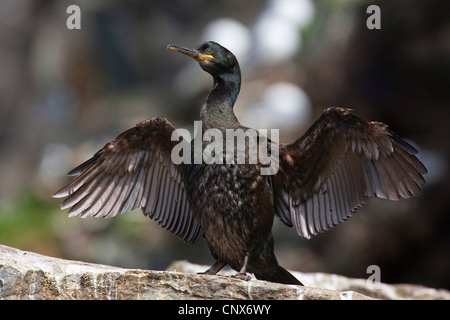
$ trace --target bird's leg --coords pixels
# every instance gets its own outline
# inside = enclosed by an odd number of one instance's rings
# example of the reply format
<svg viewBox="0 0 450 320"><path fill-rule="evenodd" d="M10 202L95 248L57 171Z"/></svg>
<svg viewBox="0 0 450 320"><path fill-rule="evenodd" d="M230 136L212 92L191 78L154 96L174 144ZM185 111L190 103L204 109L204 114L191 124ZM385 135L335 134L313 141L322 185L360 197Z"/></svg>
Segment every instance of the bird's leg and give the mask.
<svg viewBox="0 0 450 320"><path fill-rule="evenodd" d="M233 276L235 278L246 281L249 281L251 278L249 274L247 274L247 270L248 264L249 256L245 256L243 265L240 270L237 274Z"/></svg>
<svg viewBox="0 0 450 320"><path fill-rule="evenodd" d="M216 260L212 266L207 270L203 272L197 273L199 274L203 274L214 275L218 273L226 264L226 263L220 260Z"/></svg>

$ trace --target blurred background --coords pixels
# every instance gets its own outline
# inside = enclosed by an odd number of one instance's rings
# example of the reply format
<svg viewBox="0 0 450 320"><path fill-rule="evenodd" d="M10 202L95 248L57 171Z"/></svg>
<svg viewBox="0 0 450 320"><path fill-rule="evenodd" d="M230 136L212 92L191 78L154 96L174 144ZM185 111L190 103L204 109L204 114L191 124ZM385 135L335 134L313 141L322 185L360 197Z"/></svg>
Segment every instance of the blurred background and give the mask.
<svg viewBox="0 0 450 320"><path fill-rule="evenodd" d="M185 244L136 211L107 220L70 218L59 207L60 200L50 198L53 193L70 180L64 174L91 156L107 142L142 120L162 115L179 128L190 128L199 116L199 109L212 84L211 78L194 61L165 49L169 43L192 47L205 40L217 41L232 50L240 61L243 77L242 90L235 109L242 124L259 128L280 128L281 142L292 142L329 106L351 107L360 116L385 123L420 150L419 157L429 169L422 198L395 201L373 199L346 223L310 240L303 239L276 220L274 228L276 253L283 267L299 271L336 273L351 277L368 278L367 267L374 264L381 268L381 281L389 283L412 283L450 289L450 174L448 165L450 156L450 34L450 1L283 0L114 1L1 0L0 8L0 243L52 256L126 267L163 270L175 259L210 265L213 261L204 239L194 246ZM81 8L81 30L68 30L66 8L73 3ZM370 15L365 11L373 3L381 8L381 30L369 30L365 24Z"/></svg>

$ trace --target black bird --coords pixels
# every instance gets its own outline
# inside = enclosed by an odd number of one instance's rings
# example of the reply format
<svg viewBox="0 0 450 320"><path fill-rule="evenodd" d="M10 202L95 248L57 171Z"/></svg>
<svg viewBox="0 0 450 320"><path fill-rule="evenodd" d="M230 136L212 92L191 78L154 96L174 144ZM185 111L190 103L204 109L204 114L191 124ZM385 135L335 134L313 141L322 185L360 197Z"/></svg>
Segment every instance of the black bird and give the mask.
<svg viewBox="0 0 450 320"><path fill-rule="evenodd" d="M276 146L279 153L279 171L272 175L260 175L262 164L212 163L175 164L171 158L172 149L180 142L171 138L175 128L163 117L146 120L119 135L116 139L108 143L91 158L68 173L76 178L53 195L58 198L67 197L61 204L61 209L70 208L68 216L108 218L140 207L144 214L157 221L159 225L189 243L193 243L204 236L216 261L205 273L214 275L227 264L239 272L237 277L246 278L246 272L252 273L259 279L288 284L302 284L296 278L278 264L274 251L274 242L271 231L274 216L278 216L288 227L294 226L299 235L307 238L330 229L348 218L372 196L394 200L419 195L421 186L425 183L423 176L427 171L423 164L416 158L417 150L394 133L382 122L370 122L352 114L350 109L332 107L327 109L298 140L289 145L280 144ZM239 63L230 51L215 42L206 42L192 50L169 44L168 49L182 53L195 59L203 70L211 74L214 80L214 86L202 106L200 115L203 131L213 128L224 132L228 129L250 130L240 124L232 110L240 89L241 79ZM274 142L268 140L271 147Z"/></svg>

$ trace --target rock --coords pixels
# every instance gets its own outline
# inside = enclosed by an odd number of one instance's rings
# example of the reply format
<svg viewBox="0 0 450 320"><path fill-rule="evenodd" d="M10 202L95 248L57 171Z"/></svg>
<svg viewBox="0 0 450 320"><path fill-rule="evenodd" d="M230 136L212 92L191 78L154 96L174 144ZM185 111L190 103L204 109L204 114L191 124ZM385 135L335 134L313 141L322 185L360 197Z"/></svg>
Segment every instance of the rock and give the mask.
<svg viewBox="0 0 450 320"><path fill-rule="evenodd" d="M390 299L414 299L418 298L435 299L450 299L450 292L409 285L390 286L379 295L364 289L363 280L345 278L340 276L319 274L295 274L307 285L306 287L279 284L256 280L244 281L224 276L198 275L194 273L185 273L204 269L204 267L183 262L175 262L170 268L178 271L158 271L120 268L116 267L55 258L0 245L0 299L112 299L261 299L324 299L328 300L385 298Z"/></svg>
<svg viewBox="0 0 450 320"><path fill-rule="evenodd" d="M408 284L391 284L379 283L377 288L369 288L367 284L367 279L362 279L350 278L334 274L320 273L304 273L293 271L289 271L302 282L306 286L301 288L321 288L317 290L330 290L340 293L339 299L352 299L352 293L358 293L357 299L361 298L370 299L401 300L407 299L412 300L450 300L450 292L446 290L430 288L418 285ZM167 269L180 272L195 273L205 271L209 266L202 266L183 261L176 261ZM227 275L232 275L237 272L231 270L229 271L222 271L218 274ZM307 299L321 299L318 297L307 297ZM354 301L356 296L353 296ZM294 297L289 298L294 300Z"/></svg>

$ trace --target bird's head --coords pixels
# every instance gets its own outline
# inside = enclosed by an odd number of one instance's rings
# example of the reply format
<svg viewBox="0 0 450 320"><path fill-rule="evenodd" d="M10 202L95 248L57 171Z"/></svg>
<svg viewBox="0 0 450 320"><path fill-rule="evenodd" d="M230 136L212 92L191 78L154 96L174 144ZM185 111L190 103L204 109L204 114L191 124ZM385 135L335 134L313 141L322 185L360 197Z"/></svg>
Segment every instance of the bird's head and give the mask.
<svg viewBox="0 0 450 320"><path fill-rule="evenodd" d="M171 44L167 48L174 51L182 53L198 61L202 69L213 76L219 76L225 74L239 72L239 65L237 60L233 53L216 42L209 41L199 45L193 49L190 49Z"/></svg>

